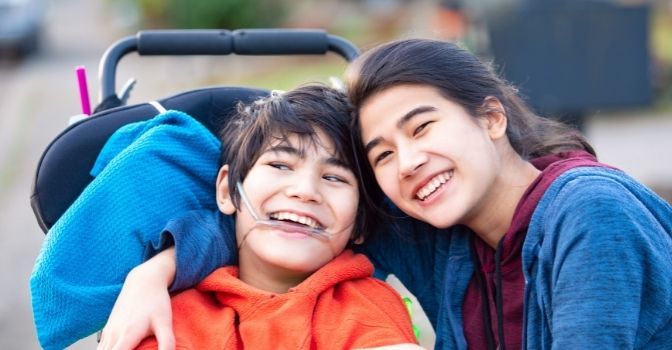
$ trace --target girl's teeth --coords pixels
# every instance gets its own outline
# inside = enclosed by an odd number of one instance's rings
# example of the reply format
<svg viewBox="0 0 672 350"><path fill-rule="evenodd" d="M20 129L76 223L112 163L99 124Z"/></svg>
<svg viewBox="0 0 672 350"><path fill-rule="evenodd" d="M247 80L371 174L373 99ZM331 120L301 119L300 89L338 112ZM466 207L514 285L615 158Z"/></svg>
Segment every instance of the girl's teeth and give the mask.
<svg viewBox="0 0 672 350"><path fill-rule="evenodd" d="M438 175L433 179L426 185L417 192L416 196L421 200L423 200L434 192L442 185L452 178L452 172L443 173Z"/></svg>

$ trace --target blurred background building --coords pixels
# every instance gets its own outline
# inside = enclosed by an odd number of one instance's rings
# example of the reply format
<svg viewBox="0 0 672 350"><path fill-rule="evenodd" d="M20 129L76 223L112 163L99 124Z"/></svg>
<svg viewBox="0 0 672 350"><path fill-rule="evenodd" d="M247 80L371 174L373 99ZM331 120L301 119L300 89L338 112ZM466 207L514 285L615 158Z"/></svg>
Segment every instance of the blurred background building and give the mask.
<svg viewBox="0 0 672 350"><path fill-rule="evenodd" d="M509 80L516 84L539 113L575 124L584 131L603 161L623 169L672 202L672 59L672 1L668 0L418 0L94 0L0 0L0 228L0 274L8 284L0 290L0 349L38 349L32 318L27 280L44 237L33 216L29 202L30 185L39 157L49 142L64 129L70 116L81 112L74 70L77 65L85 65L89 72L89 91L96 104L99 90L96 77L98 60L108 45L141 29L168 28L210 28L299 27L322 28L351 40L364 50L378 43L395 38L424 37L456 41L488 61ZM134 54L121 61L117 75L120 87L131 76L139 80L128 103L140 103L199 87L213 85L244 85L286 90L306 81L327 81L332 76L341 77L346 64L334 55L323 57L140 57ZM419 311L413 316L423 328L421 343L431 347L434 335ZM95 347L95 339L88 338L72 347L80 349Z"/></svg>

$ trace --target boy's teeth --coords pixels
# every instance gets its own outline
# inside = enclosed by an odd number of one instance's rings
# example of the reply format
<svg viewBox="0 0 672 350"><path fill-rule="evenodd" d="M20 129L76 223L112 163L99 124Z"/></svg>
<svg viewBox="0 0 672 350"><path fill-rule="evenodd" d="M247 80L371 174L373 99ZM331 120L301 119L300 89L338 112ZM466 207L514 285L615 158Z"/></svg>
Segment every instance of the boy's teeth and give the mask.
<svg viewBox="0 0 672 350"><path fill-rule="evenodd" d="M417 191L416 196L418 198L421 200L425 199L434 192L442 185L448 181L452 178L452 171L448 172L442 173L436 176L424 186Z"/></svg>
<svg viewBox="0 0 672 350"><path fill-rule="evenodd" d="M298 223L315 228L318 228L318 223L313 219L309 217L301 216L297 214L288 212L276 212L269 215L272 219L281 220L285 220L292 221Z"/></svg>

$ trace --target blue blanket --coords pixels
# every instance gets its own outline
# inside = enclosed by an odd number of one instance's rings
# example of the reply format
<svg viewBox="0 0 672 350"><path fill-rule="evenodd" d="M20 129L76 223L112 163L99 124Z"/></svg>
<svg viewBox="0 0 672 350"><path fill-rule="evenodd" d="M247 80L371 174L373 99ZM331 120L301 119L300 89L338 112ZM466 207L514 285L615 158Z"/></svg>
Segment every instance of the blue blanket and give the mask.
<svg viewBox="0 0 672 350"><path fill-rule="evenodd" d="M169 239L161 232L168 220L190 210L199 209L216 209L214 186L218 165L220 143L205 127L184 113L168 111L147 121L127 125L117 131L108 141L101 152L92 171L95 178L47 234L30 279L30 284L35 325L41 346L46 349L62 349L102 328L129 271L165 245Z"/></svg>

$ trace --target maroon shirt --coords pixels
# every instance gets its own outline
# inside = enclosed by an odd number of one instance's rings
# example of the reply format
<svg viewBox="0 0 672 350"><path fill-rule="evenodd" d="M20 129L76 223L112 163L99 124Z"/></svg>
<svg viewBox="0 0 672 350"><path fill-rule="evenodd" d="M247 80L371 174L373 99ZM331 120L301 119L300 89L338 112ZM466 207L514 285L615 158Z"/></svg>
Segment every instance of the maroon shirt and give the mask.
<svg viewBox="0 0 672 350"><path fill-rule="evenodd" d="M501 277L503 333L506 350L520 349L522 344L523 322L524 280L521 255L522 247L532 215L540 199L554 180L567 170L582 166L600 166L595 157L584 151L570 151L537 158L530 162L542 172L525 191L515 210L511 224L501 242L500 265ZM464 332L467 344L470 349L487 349L486 327L492 332L493 346L498 347L499 341L497 324L498 320L495 299L496 263L495 250L478 237L474 236L473 249L480 267L469 282L462 307L464 324ZM486 316L483 310L489 310L490 324L486 325ZM476 273L481 273L483 278L480 284ZM487 308L483 300L484 294L487 295Z"/></svg>

